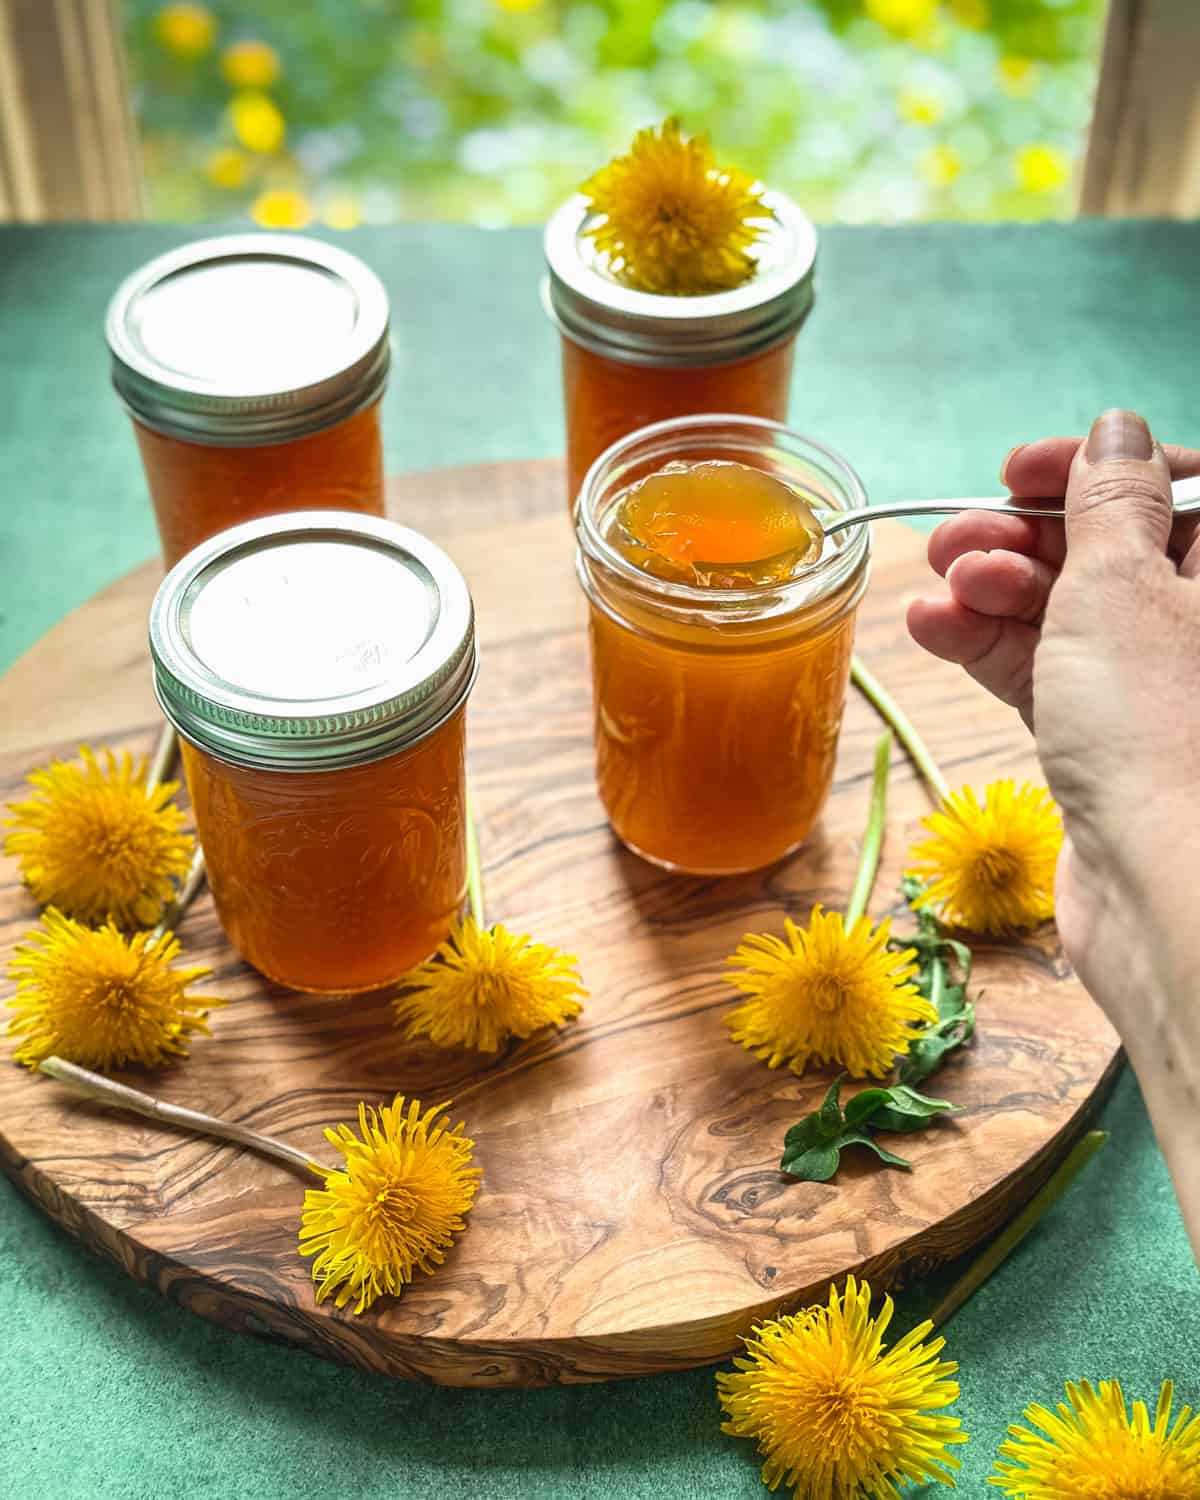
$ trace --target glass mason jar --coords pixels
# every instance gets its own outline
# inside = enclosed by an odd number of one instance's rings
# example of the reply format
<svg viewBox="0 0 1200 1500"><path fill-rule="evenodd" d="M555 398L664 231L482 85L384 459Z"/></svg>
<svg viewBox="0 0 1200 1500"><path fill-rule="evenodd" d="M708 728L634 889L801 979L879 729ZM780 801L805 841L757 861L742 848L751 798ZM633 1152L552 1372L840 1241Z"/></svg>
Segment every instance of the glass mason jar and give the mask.
<svg viewBox="0 0 1200 1500"><path fill-rule="evenodd" d="M856 608L866 586L869 569L869 527L852 528L826 539L822 558L788 581L733 589L702 588L652 577L627 560L607 538L616 505L629 486L669 463L726 460L759 467L798 489L822 509L865 505L864 486L841 456L777 423L731 415L700 415L651 426L616 443L597 460L585 478L575 518L578 574L589 603L598 791L614 831L632 851L666 868L697 875L726 875L767 867L807 839L831 786L850 665Z"/></svg>
<svg viewBox="0 0 1200 1500"><path fill-rule="evenodd" d="M795 338L813 303L817 231L794 203L780 193L764 193L763 200L771 215L755 248L759 269L750 281L734 289L704 296L669 296L630 289L615 278L585 232L594 220L587 200L577 194L550 219L543 240L549 272L542 291L547 311L560 330L567 443L568 505L574 508L587 469L606 448L625 435L660 420L713 411L739 413L776 421L786 420Z"/></svg>
<svg viewBox="0 0 1200 1500"><path fill-rule="evenodd" d="M342 250L292 235L246 234L199 241L152 260L124 281L110 302L106 323L113 382L132 418L168 567L194 546L230 526L262 516L310 508L331 508L384 515L384 480L379 408L390 360L388 303L382 283L359 259Z"/></svg>
<svg viewBox="0 0 1200 1500"><path fill-rule="evenodd" d="M297 990L348 994L389 985L437 947L461 909L466 887L465 705L477 671L473 607L465 580L447 555L421 535L383 520L327 511L293 514L242 524L193 549L164 579L151 610L150 639L157 698L181 737L186 775L217 913L234 947L269 979Z"/></svg>

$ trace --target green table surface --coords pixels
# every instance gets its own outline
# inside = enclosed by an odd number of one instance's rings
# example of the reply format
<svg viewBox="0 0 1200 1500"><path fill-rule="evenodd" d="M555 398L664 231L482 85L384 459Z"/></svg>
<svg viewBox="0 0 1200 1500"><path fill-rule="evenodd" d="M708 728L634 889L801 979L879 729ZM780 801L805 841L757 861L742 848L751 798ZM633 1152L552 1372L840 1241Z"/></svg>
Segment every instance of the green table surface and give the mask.
<svg viewBox="0 0 1200 1500"><path fill-rule="evenodd" d="M82 1249L6 1183L0 1189L0 1409L9 1424L0 1451L0 1494L18 1497L387 1497L545 1497L550 1500L758 1496L762 1491L751 1446L721 1434L711 1370L608 1385L523 1392L466 1392L388 1382L224 1332L146 1291ZM875 498L994 494L999 460L1015 441L1051 432L1080 432L1103 406L1136 406L1163 440L1200 440L1193 371L1200 282L1200 225L1089 222L1071 225L829 230L823 233L817 307L800 340L791 410L795 425L849 454ZM155 550L153 527L132 436L110 389L101 330L105 302L118 280L143 260L192 236L165 226L0 228L0 669L71 608ZM1028 1400L1054 1401L1065 1378L1123 1378L1130 1393L1149 1399L1168 1375L1200 1405L1200 1279L1135 1080L1126 1072L1102 1113L1113 1140L1009 1262L947 1327L950 1357L960 1361L961 1415L974 1440L963 1450L962 1491L978 1497L1005 1428ZM415 225L338 237L379 271L391 295L399 359L384 404L389 471L562 451L556 341L537 304L540 248L536 233ZM945 1276L900 1297L899 1327L918 1319Z"/></svg>

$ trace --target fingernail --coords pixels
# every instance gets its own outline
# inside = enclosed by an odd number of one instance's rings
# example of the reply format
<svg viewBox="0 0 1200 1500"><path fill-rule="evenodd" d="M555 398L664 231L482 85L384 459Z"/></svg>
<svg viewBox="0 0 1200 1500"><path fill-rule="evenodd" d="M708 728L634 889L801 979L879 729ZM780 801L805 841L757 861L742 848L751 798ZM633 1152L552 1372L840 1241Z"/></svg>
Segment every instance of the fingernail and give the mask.
<svg viewBox="0 0 1200 1500"><path fill-rule="evenodd" d="M1153 455L1153 440L1145 420L1137 413L1122 409L1112 409L1101 414L1092 425L1085 449L1088 461L1094 463L1120 459L1149 460Z"/></svg>
<svg viewBox="0 0 1200 1500"><path fill-rule="evenodd" d="M1009 450L1000 467L999 480L1002 485L1007 485L1007 474L1009 465L1014 456L1026 445L1018 444Z"/></svg>

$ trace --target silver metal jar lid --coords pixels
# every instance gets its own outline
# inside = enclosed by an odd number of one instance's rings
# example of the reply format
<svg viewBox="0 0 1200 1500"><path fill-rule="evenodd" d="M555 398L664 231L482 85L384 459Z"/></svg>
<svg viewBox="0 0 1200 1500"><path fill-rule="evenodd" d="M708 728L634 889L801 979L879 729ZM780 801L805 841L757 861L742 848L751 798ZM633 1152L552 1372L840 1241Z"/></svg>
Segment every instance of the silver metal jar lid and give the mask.
<svg viewBox="0 0 1200 1500"><path fill-rule="evenodd" d="M255 520L219 533L190 552L168 573L157 593L149 618L155 692L166 717L192 744L234 764L284 771L329 770L370 761L407 747L433 732L464 703L477 673L473 606L466 582L449 556L419 533L383 520L335 511L307 511Z"/></svg>
<svg viewBox="0 0 1200 1500"><path fill-rule="evenodd" d="M383 283L356 256L309 238L256 232L194 242L148 262L123 282L109 304L105 325L114 385L133 416L156 431L197 443L245 447L291 440L336 424L377 399L385 387L390 357L388 305Z"/></svg>
<svg viewBox="0 0 1200 1500"><path fill-rule="evenodd" d="M626 363L679 367L713 364L759 353L799 329L812 305L817 242L816 229L795 204L783 194L768 192L762 198L771 215L754 249L760 267L752 279L737 288L703 296L673 296L642 292L623 285L606 267L606 258L584 232L597 220L585 198L576 194L552 216L545 231L544 246L549 271L543 293L548 313L566 335L589 350Z"/></svg>

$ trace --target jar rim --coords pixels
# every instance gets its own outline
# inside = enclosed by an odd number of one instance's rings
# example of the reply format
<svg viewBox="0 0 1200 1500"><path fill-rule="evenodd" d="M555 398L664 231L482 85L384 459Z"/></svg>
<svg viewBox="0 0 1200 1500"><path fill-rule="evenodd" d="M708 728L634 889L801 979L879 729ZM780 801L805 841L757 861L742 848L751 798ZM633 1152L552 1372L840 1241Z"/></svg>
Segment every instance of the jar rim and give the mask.
<svg viewBox="0 0 1200 1500"><path fill-rule="evenodd" d="M307 237L274 233L236 233L191 242L148 260L123 280L110 299L104 324L113 385L132 417L155 432L203 445L244 446L278 443L313 434L341 422L379 399L386 385L391 356L388 297L379 277L353 253ZM235 347L223 361L212 357L212 339L200 339L207 356L196 359L194 330L208 326L217 278L224 277L227 298L238 283L230 277L259 276L263 267L287 274L287 294L273 307L275 318L290 322L293 307L317 303L327 315L326 337L314 341L324 358L308 364L298 379L286 349L276 362L248 373L245 360ZM257 282L257 298L242 286L240 302L264 304ZM192 361L183 357L191 337Z"/></svg>
<svg viewBox="0 0 1200 1500"><path fill-rule="evenodd" d="M829 597L866 565L870 554L870 526L856 526L827 539L820 559L789 580L718 590L661 579L642 570L620 552L603 533L588 499L601 489L615 463L634 455L643 462L661 457L664 463L683 455L669 439L725 429L747 435L743 444L720 442L722 452L741 446L748 454L763 448L751 446L750 439L785 439L794 447L802 447L824 464L849 497L846 504L836 495L834 509L856 509L867 504L867 493L858 473L838 451L782 423L738 414L718 413L667 419L638 429L613 443L588 467L574 511L579 558L596 562L635 589L670 603L731 615L763 606L766 601L782 596L797 607Z"/></svg>
<svg viewBox="0 0 1200 1500"><path fill-rule="evenodd" d="M547 222L543 242L548 275L542 291L545 310L563 334L586 349L628 363L692 366L724 362L758 353L796 332L811 310L817 247L817 230L795 202L780 192L766 191L762 196L768 230L760 243L763 269L740 286L709 294L682 296L646 292L620 283L584 245L588 223L597 217L582 193L571 196Z"/></svg>

